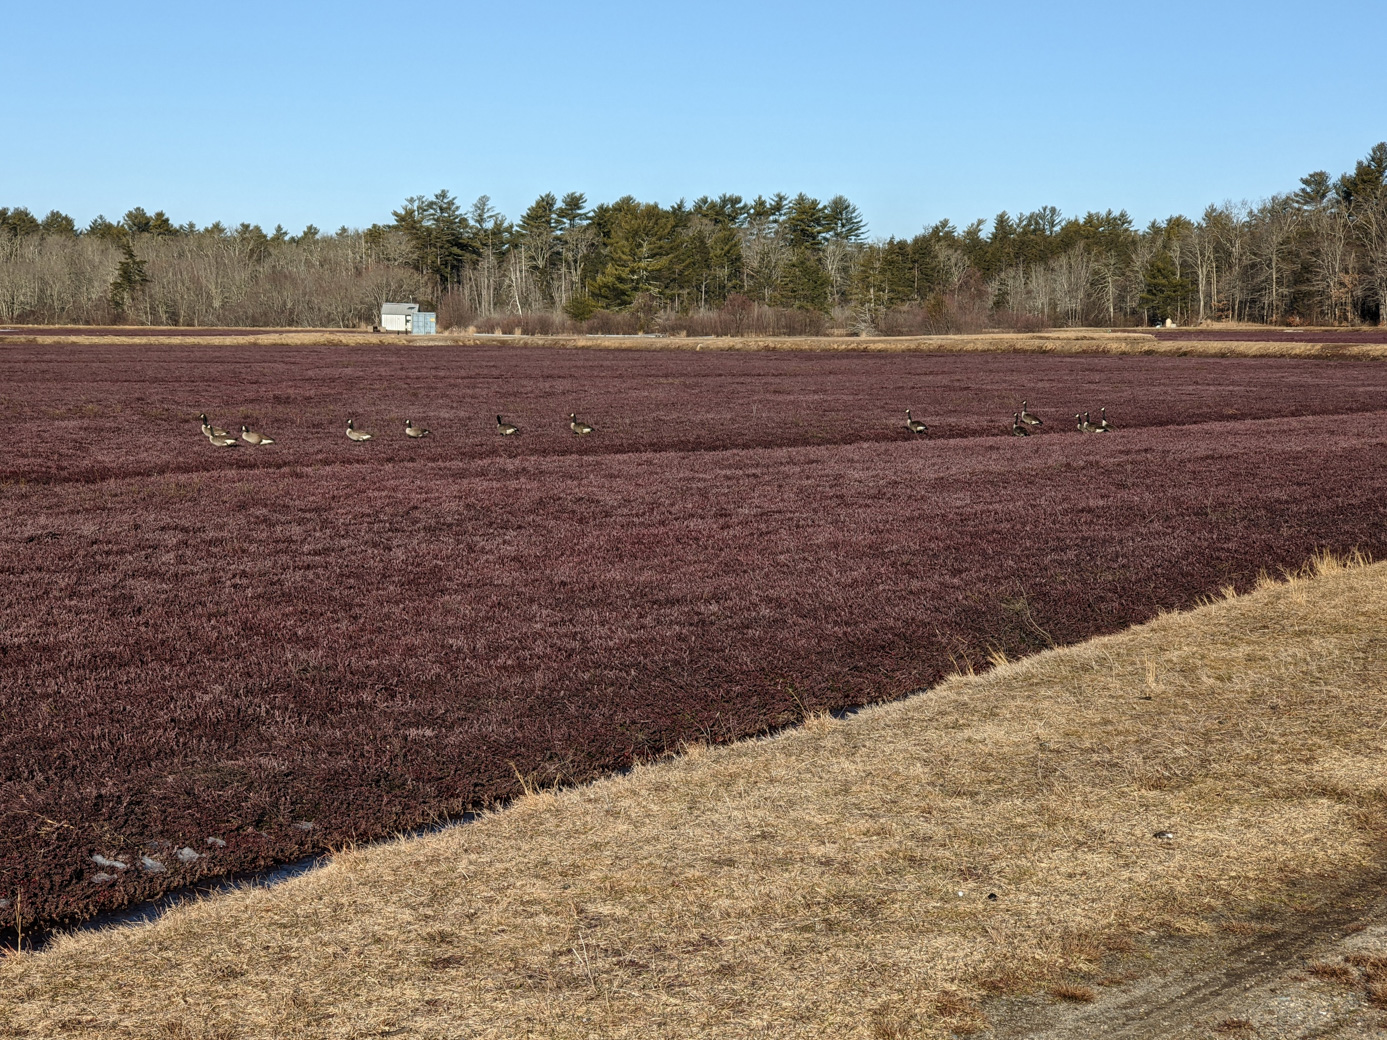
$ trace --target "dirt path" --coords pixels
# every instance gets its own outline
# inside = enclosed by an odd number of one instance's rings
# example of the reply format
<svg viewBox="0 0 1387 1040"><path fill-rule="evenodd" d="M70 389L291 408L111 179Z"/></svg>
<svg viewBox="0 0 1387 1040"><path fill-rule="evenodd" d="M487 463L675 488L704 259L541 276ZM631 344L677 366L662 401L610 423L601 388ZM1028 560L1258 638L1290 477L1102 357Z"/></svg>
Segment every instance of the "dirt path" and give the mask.
<svg viewBox="0 0 1387 1040"><path fill-rule="evenodd" d="M1338 1040L1387 1037L1387 1008L1368 1000L1364 971L1344 958L1387 957L1387 875L1379 875L1321 899L1311 908L1283 913L1275 921L1236 925L1218 940L1178 942L1132 955L1116 967L1113 978L1132 980L1101 988L1093 1003L1058 1003L1052 997L999 1000L986 1010L993 1026L982 1035L992 1040L1191 1040L1224 1037L1254 1037L1260 1040ZM1257 932L1250 938L1238 938L1236 931Z"/></svg>

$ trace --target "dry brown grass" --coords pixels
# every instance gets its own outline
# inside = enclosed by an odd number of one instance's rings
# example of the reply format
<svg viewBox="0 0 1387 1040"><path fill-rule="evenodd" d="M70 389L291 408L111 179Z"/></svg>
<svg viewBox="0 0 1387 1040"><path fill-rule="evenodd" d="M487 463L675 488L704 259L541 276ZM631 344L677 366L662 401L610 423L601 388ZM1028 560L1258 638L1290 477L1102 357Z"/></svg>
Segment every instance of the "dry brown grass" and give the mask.
<svg viewBox="0 0 1387 1040"><path fill-rule="evenodd" d="M1147 332L1072 329L1033 333L994 332L960 335L897 337L707 337L479 335L452 331L424 337L341 329L267 329L244 335L238 329L234 334L178 335L175 342L189 345L240 346L340 346L381 344L411 347L498 344L586 349L861 352L880 353L992 353L1146 355L1214 357L1387 358L1387 344L1282 342L1269 333L1266 341L1159 340ZM0 337L0 341L61 345L118 344L123 341L142 342L159 337L159 330L132 327L117 334L87 335L27 326L20 335Z"/></svg>
<svg viewBox="0 0 1387 1040"><path fill-rule="evenodd" d="M1050 992L1051 996L1064 1001L1079 1003L1090 1003L1097 999L1096 991L1088 986L1064 983L1051 987Z"/></svg>
<svg viewBox="0 0 1387 1040"><path fill-rule="evenodd" d="M0 964L0 1035L33 1037L522 1037L936 1037L981 1027L983 996L1100 982L1102 958L1152 934L1214 935L1220 921L1313 905L1313 892L1372 868L1382 848L1387 793L1387 669L1383 669L1387 566L1344 568L1322 559L1316 572L1119 634L1022 660L841 721L820 718L772 739L704 749L578 789L531 794L508 810L431 837L342 854L320 871L270 890L250 890L184 907L151 926L65 938L47 952Z"/></svg>

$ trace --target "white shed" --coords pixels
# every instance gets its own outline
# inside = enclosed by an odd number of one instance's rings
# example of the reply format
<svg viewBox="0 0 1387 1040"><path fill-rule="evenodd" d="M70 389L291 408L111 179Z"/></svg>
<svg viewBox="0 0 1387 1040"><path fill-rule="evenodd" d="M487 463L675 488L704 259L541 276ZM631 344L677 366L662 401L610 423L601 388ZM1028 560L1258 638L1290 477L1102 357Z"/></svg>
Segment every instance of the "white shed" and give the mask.
<svg viewBox="0 0 1387 1040"><path fill-rule="evenodd" d="M384 331L391 331L411 333L414 329L415 319L419 312L419 306L414 303L395 303L387 302L382 304L381 309L380 328Z"/></svg>

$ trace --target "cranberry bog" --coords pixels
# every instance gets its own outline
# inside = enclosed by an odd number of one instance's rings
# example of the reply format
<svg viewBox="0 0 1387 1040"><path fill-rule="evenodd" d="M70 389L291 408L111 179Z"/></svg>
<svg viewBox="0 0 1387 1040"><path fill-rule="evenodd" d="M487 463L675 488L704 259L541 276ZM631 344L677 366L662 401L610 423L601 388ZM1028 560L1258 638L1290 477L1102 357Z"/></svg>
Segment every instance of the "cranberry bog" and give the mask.
<svg viewBox="0 0 1387 1040"><path fill-rule="evenodd" d="M698 741L733 739L926 687L949 672L1118 629L1328 551L1382 553L1387 482L1387 369L1377 362L1127 357L567 350L522 346L215 347L168 343L46 347L0 344L0 923L36 928L78 920L202 880L253 870L501 804L524 787L580 781ZM277 439L271 447L214 448L199 432L198 413L231 430L245 423ZM1073 413L1106 407L1117 432L1096 437L1075 432ZM1009 435L1023 398L1046 424L1026 439ZM904 430L905 408L931 426L923 439ZM360 444L344 437L347 417L376 437ZM523 428L518 437L496 436L496 414ZM569 432L570 411L596 428L590 437ZM421 441L403 436L405 418L432 431Z"/></svg>

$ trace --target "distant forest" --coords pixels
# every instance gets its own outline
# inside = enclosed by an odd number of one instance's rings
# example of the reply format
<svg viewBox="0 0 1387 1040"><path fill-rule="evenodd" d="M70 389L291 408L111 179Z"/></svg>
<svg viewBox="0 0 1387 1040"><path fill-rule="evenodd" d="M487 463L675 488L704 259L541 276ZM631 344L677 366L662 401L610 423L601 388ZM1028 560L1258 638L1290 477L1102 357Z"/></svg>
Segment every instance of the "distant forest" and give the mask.
<svg viewBox="0 0 1387 1040"><path fill-rule="evenodd" d="M591 206L583 193L543 194L514 222L495 210L485 195L466 208L447 191L407 198L388 223L325 234L312 225L292 236L282 227L176 224L163 212L133 208L116 223L99 216L84 228L56 209L41 219L25 208L0 208L0 323L357 327L372 324L382 300L413 300L439 312L439 328L541 332L662 332L694 334L908 334L1071 326L1132 326L1212 320L1335 325L1381 322L1387 300L1387 146L1384 141L1341 177L1318 171L1301 178L1300 187L1257 203L1210 205L1198 219L1174 216L1138 229L1125 211L1066 217L1053 207L958 226L944 219L911 238L870 239L863 214L846 198L707 196L666 207L628 197Z"/></svg>

